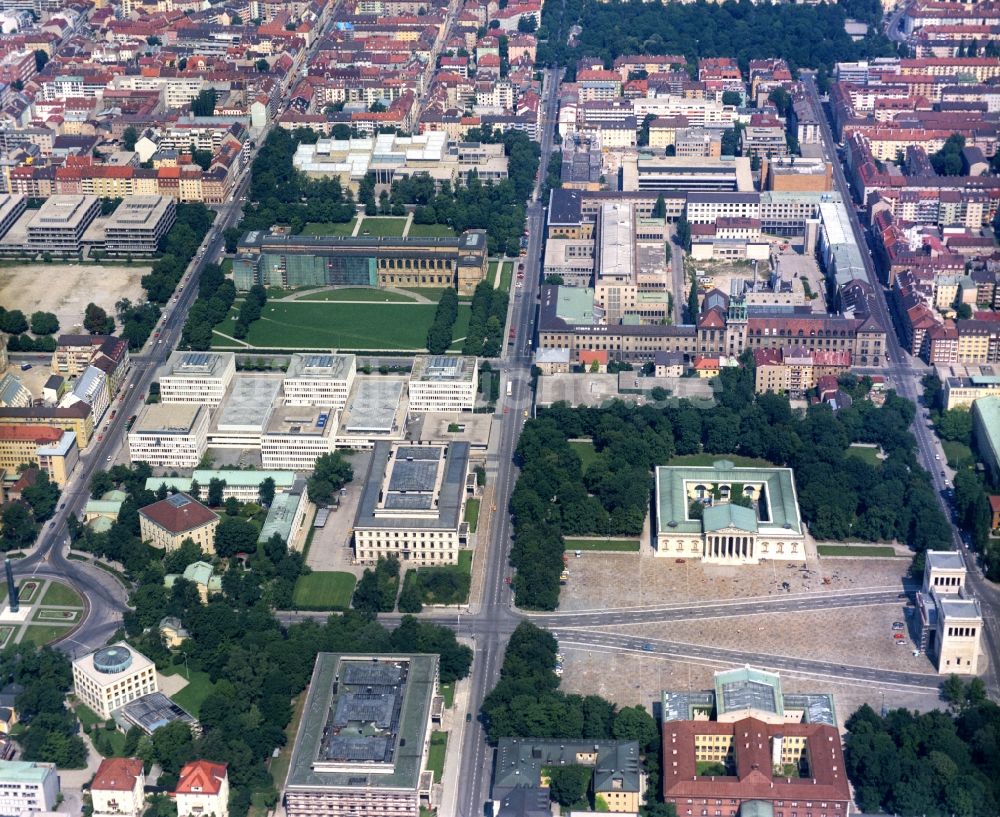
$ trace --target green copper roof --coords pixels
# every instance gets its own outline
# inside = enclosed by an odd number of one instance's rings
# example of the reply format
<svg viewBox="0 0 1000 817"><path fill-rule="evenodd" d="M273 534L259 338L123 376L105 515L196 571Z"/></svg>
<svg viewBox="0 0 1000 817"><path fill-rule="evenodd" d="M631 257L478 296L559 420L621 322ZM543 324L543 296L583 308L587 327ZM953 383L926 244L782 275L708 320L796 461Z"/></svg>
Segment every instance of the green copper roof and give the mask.
<svg viewBox="0 0 1000 817"><path fill-rule="evenodd" d="M755 533L759 530L756 515L752 509L726 502L721 504L712 506L705 509L703 515L703 530L709 532L732 528Z"/></svg>
<svg viewBox="0 0 1000 817"><path fill-rule="evenodd" d="M738 522L737 526L750 531L748 517L740 510L736 510L726 502L705 508L703 529L703 520L689 518L690 491L701 485L709 496L713 487L741 485L759 487L762 491L763 513L757 515L756 529L760 534L787 532L802 533L792 469L776 467L735 467L731 461L719 460L711 466L661 466L656 469L657 523L659 533L698 533L723 527L726 520Z"/></svg>

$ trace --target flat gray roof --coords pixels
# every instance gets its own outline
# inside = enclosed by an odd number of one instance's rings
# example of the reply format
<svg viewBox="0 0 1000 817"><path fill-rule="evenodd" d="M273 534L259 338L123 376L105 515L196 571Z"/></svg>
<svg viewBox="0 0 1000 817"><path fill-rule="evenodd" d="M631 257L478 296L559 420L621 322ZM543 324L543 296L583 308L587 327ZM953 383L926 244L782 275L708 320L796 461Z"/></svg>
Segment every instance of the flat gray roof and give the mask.
<svg viewBox="0 0 1000 817"><path fill-rule="evenodd" d="M315 353L311 354L293 354L285 375L286 379L297 378L346 379L355 368L357 358L352 354Z"/></svg>
<svg viewBox="0 0 1000 817"><path fill-rule="evenodd" d="M469 458L469 443L455 442L445 446L394 446L385 441L376 443L355 518L355 528L399 528L456 529L459 524ZM383 496L385 475L389 475L388 488ZM376 514L381 510L389 510L391 514ZM436 490L437 505L432 504ZM406 514L407 509L413 511L413 515Z"/></svg>
<svg viewBox="0 0 1000 817"><path fill-rule="evenodd" d="M130 433L159 433L188 434L202 411L207 411L206 407L196 404L168 404L159 403L143 406L136 421Z"/></svg>
<svg viewBox="0 0 1000 817"><path fill-rule="evenodd" d="M389 655L320 653L317 657L299 730L296 737L286 784L287 789L310 790L360 788L417 789L421 772L424 739L437 679L438 655Z"/></svg>
<svg viewBox="0 0 1000 817"><path fill-rule="evenodd" d="M234 353L228 352L182 352L174 351L169 357L160 376L179 377L218 377L234 358Z"/></svg>
<svg viewBox="0 0 1000 817"><path fill-rule="evenodd" d="M476 358L453 355L437 355L429 356L421 355L415 357L410 377L411 381L459 381L466 382L471 381L476 368Z"/></svg>
<svg viewBox="0 0 1000 817"><path fill-rule="evenodd" d="M404 381L400 379L365 379L355 379L355 388L349 397L341 423L341 428L348 433L369 433L388 434L393 431L394 421L403 392Z"/></svg>
<svg viewBox="0 0 1000 817"><path fill-rule="evenodd" d="M281 378L272 376L248 375L237 374L232 381L228 392L222 403L216 422L216 429L247 428L264 429L272 412L275 401L281 388Z"/></svg>

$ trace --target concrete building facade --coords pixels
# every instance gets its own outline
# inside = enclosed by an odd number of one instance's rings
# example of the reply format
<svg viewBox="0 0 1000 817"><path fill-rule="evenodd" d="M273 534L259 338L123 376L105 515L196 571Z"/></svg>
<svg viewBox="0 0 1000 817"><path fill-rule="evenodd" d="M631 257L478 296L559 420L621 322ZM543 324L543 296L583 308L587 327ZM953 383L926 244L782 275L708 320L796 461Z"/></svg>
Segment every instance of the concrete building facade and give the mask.
<svg viewBox="0 0 1000 817"><path fill-rule="evenodd" d="M78 698L103 719L112 718L112 712L146 694L159 691L155 664L122 641L77 659L72 663L74 691Z"/></svg>
<svg viewBox="0 0 1000 817"><path fill-rule="evenodd" d="M175 493L153 504L139 509L140 533L142 539L154 547L170 552L179 548L186 539L190 539L205 552L212 553L215 549L214 541L216 529L219 523L219 517L204 505L184 493Z"/></svg>

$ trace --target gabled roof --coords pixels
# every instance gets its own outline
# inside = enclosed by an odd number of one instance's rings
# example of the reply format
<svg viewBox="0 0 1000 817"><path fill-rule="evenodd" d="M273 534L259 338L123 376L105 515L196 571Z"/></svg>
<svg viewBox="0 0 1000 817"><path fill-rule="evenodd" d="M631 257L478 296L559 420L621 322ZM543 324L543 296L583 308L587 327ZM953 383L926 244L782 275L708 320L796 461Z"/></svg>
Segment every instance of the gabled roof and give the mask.
<svg viewBox="0 0 1000 817"><path fill-rule="evenodd" d="M186 764L181 771L175 794L219 794L223 784L227 777L227 764L203 760L197 760Z"/></svg>
<svg viewBox="0 0 1000 817"><path fill-rule="evenodd" d="M141 760L130 758L107 758L102 760L91 786L91 791L132 791L135 787L136 779L143 776L143 764Z"/></svg>

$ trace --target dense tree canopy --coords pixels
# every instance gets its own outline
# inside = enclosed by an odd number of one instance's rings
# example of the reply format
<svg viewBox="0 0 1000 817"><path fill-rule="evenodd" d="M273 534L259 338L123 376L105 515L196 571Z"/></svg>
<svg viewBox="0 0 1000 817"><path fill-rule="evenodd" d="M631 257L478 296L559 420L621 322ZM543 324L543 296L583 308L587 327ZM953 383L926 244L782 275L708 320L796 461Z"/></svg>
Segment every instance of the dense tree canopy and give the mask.
<svg viewBox="0 0 1000 817"><path fill-rule="evenodd" d="M916 462L915 440L908 430L915 413L914 405L891 392L881 408L862 398L835 413L825 404L810 407L805 413L794 413L786 396L771 394L754 395L752 359L743 366L722 371L716 407L704 410L683 399L663 407L648 405L637 407L618 402L603 408L572 408L557 402L524 427L516 454L522 470L509 505L515 524L511 562L518 570L514 585L518 605L551 610L557 605L565 535L638 535L648 508L653 467L666 463L674 454L739 454L794 468L799 507L812 535L819 540L901 541L920 553L929 548L949 548L951 529L938 504L927 472ZM846 454L851 443L878 444L888 456L880 465L871 465ZM584 470L568 439L591 438L598 455Z"/></svg>
<svg viewBox="0 0 1000 817"><path fill-rule="evenodd" d="M971 696L964 692L956 713L950 714L937 710L922 714L901 709L892 711L883 719L865 704L848 719L845 749L847 770L855 789L857 805L865 812L883 811L901 814L951 815L966 817L999 813L1000 791L1000 707L974 692Z"/></svg>

